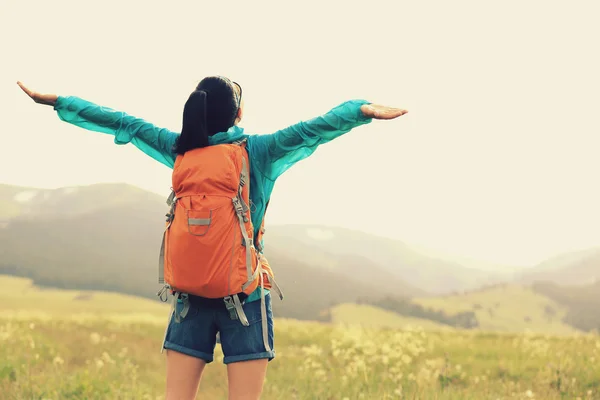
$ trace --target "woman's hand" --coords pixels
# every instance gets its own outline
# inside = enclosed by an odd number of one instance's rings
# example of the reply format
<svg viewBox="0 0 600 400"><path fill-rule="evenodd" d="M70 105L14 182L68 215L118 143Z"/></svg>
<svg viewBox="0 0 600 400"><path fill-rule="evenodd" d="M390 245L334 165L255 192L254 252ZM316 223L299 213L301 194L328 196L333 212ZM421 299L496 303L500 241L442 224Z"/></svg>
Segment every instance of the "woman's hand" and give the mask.
<svg viewBox="0 0 600 400"><path fill-rule="evenodd" d="M27 88L24 84L19 81L17 83L22 90L34 101L39 104L54 106L56 103L58 96L54 94L44 94L38 93Z"/></svg>
<svg viewBox="0 0 600 400"><path fill-rule="evenodd" d="M361 106L361 110L364 116L372 118L377 119L385 120L394 119L403 115L409 112L406 110L395 108L374 104L365 104Z"/></svg>

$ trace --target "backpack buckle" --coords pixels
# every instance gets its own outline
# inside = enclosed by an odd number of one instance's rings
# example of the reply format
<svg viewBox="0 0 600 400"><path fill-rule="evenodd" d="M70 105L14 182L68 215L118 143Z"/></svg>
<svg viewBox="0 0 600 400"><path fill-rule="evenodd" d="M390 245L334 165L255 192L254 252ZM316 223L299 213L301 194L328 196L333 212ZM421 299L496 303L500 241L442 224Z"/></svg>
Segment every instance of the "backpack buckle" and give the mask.
<svg viewBox="0 0 600 400"><path fill-rule="evenodd" d="M168 291L170 288L171 287L167 284L161 288L157 294L157 295L162 302L167 302L168 298Z"/></svg>
<svg viewBox="0 0 600 400"><path fill-rule="evenodd" d="M235 295L230 295L223 298L226 307L229 313L230 319L235 320L240 320L243 326L248 326L250 325L247 318L242 306L243 302L240 299L238 294L233 294Z"/></svg>
<svg viewBox="0 0 600 400"><path fill-rule="evenodd" d="M175 202L177 200L175 191L172 189L171 188L171 192L166 201L166 202L168 206L172 206Z"/></svg>
<svg viewBox="0 0 600 400"><path fill-rule="evenodd" d="M166 222L172 222L174 218L175 209L178 199L176 196L175 191L172 190L170 195L166 202L169 207L169 211L168 212L165 216L166 216Z"/></svg>
<svg viewBox="0 0 600 400"><path fill-rule="evenodd" d="M238 318L235 305L232 296L227 296L223 298L225 305L226 308L229 313L230 319L235 320L239 319Z"/></svg>
<svg viewBox="0 0 600 400"><path fill-rule="evenodd" d="M232 199L233 200L233 204L237 214L241 216L243 216L244 212L244 208L239 198L237 196Z"/></svg>

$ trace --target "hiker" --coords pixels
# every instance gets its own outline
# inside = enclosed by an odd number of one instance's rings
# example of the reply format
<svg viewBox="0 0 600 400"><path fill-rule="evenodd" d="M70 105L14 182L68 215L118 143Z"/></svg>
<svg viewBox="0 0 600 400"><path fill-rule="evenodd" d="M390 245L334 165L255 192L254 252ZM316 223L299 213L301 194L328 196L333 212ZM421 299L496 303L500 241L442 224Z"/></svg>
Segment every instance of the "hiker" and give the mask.
<svg viewBox="0 0 600 400"><path fill-rule="evenodd" d="M238 125L243 118L244 103L241 86L225 77L213 76L202 79L184 105L182 129L179 134L118 111L103 107L74 96L66 97L35 92L18 82L22 90L37 103L53 106L61 120L88 130L112 134L117 145L132 144L154 159L173 169L173 192L168 201L171 207L167 220L160 260L165 281L176 299L162 346L167 352L166 399L195 399L205 364L212 362L217 334L219 334L228 376L229 399L260 398L268 364L275 356L271 291L279 291L264 253L264 216L275 182L289 167L311 155L319 146L375 119L390 120L404 115L407 111L358 100L346 101L319 117L296 124L271 134L249 135ZM207 277L205 267L217 279L227 273L235 288L224 291ZM233 232L234 246L217 246L226 236L210 239L209 229L217 229L211 235L218 235L221 230ZM182 290L172 290L185 285L197 288L212 288L199 293L211 293L205 296L194 295ZM229 272L220 273L227 260L240 259ZM202 265L202 274L192 267ZM225 251L233 252L231 258Z"/></svg>

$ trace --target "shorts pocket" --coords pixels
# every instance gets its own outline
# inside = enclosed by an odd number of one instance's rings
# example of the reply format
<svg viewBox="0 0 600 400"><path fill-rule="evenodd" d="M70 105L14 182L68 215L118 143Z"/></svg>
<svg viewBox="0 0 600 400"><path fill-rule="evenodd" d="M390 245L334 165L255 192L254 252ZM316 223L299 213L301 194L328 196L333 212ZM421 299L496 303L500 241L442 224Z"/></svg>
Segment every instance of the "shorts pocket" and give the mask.
<svg viewBox="0 0 600 400"><path fill-rule="evenodd" d="M261 301L262 300L258 299L243 305L244 311L248 320L250 324L262 321L261 306ZM267 318L272 315L270 294L265 295L266 314Z"/></svg>

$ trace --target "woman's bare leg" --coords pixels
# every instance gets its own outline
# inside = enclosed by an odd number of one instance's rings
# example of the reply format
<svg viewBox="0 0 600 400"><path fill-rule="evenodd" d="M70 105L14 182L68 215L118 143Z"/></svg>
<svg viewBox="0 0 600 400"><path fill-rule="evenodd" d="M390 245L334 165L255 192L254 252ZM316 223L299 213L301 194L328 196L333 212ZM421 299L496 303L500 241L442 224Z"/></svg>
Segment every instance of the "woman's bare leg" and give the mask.
<svg viewBox="0 0 600 400"><path fill-rule="evenodd" d="M167 350L167 357L166 400L192 400L196 398L200 381L206 362L198 358L190 356L171 350Z"/></svg>
<svg viewBox="0 0 600 400"><path fill-rule="evenodd" d="M260 399L266 374L268 361L267 359L259 359L232 363L227 365L227 369L229 386L229 400L256 400Z"/></svg>

